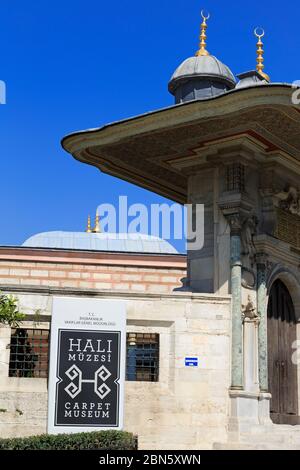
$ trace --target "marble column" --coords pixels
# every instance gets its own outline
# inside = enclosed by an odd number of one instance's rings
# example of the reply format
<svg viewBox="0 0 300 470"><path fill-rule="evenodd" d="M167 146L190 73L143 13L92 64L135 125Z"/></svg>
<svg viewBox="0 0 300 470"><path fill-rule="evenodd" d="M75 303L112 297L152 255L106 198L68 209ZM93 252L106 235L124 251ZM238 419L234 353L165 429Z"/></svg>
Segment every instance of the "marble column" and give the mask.
<svg viewBox="0 0 300 470"><path fill-rule="evenodd" d="M243 389L243 327L241 307L242 299L242 294L241 290L242 278L241 247L241 230L240 217L238 215L229 217L230 226L231 228L230 241L231 269L231 284L232 306L232 354L231 389Z"/></svg>
<svg viewBox="0 0 300 470"><path fill-rule="evenodd" d="M266 256L262 254L258 254L257 257L257 311L260 318L259 326L258 331L258 343L259 365L259 377L260 389L263 393L268 391L268 367L267 344L267 320L266 297Z"/></svg>

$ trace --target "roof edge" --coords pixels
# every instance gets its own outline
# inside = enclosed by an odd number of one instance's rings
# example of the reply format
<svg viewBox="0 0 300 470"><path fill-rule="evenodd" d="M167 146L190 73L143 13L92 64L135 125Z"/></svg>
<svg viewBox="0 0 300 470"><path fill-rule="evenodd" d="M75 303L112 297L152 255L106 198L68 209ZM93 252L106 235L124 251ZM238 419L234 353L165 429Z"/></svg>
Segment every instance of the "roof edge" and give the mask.
<svg viewBox="0 0 300 470"><path fill-rule="evenodd" d="M193 100L172 105L162 108L124 119L111 122L97 128L91 128L89 129L76 131L66 135L61 140L61 147L67 152L72 154L72 150L68 144L77 137L89 134L93 134L102 133L106 130L124 124L122 125L133 123L143 118L161 114L169 111L188 107L192 108L200 103L203 105L208 102L214 102L218 100L225 100L228 96L236 94L244 94L250 90L275 89L275 88L290 89L294 89L294 85L287 83L270 83L268 84L261 84L257 86L250 86L242 88L235 88L223 94L199 100ZM292 102L290 106L294 106Z"/></svg>

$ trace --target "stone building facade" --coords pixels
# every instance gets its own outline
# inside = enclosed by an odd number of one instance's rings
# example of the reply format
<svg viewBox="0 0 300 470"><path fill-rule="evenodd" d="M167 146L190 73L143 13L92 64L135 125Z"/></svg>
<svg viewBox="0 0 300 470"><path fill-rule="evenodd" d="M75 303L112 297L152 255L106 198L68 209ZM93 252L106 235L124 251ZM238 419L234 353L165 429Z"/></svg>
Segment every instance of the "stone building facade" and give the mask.
<svg viewBox="0 0 300 470"><path fill-rule="evenodd" d="M26 321L22 324L22 328L41 330L50 330L52 300L53 296L63 296L124 299L128 302L127 313L127 333L141 333L159 335L158 381L126 381L125 414L125 429L138 434L140 448L211 448L211 443L225 440L227 427L230 348L230 297L199 294L179 291L186 274L186 257L182 255L153 255L114 253L96 253L75 251L22 248L0 248L0 280L1 290L18 297L20 310L26 314ZM11 328L1 327L0 358L0 428L1 436L24 436L46 432L47 406L47 378L9 376ZM185 367L185 356L199 356L199 369Z"/></svg>

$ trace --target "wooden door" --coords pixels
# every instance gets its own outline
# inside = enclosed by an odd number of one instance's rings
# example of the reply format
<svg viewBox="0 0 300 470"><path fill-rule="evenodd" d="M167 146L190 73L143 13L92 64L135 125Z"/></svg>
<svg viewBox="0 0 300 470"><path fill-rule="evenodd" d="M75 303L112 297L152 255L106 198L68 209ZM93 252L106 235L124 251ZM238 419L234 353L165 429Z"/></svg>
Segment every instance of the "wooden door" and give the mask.
<svg viewBox="0 0 300 470"><path fill-rule="evenodd" d="M271 418L274 423L283 424L294 424L298 423L297 384L297 367L292 362L292 356L293 352L292 345L296 338L296 322L295 313L291 297L285 285L278 279L272 286L269 298L268 311L268 364L269 390L272 395L271 404Z"/></svg>

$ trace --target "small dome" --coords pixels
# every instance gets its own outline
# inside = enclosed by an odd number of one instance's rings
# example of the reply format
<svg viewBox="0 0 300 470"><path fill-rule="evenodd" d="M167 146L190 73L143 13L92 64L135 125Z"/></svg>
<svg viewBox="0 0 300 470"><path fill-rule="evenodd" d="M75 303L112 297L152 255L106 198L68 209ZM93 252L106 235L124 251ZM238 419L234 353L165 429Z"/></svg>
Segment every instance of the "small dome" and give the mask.
<svg viewBox="0 0 300 470"><path fill-rule="evenodd" d="M32 236L25 241L22 246L36 248L68 249L77 250L103 251L114 252L148 253L151 254L178 254L177 250L167 241L157 237L138 233L108 233L106 232L100 233L71 232L55 231L36 234Z"/></svg>
<svg viewBox="0 0 300 470"><path fill-rule="evenodd" d="M236 83L235 78L231 70L214 56L210 55L198 55L200 56L191 57L185 60L175 71L169 83L169 90L175 97L177 103L198 99L205 99L213 97L235 88Z"/></svg>
<svg viewBox="0 0 300 470"><path fill-rule="evenodd" d="M228 85L234 87L236 82L233 74L229 68L215 57L216 56L209 55L205 56L199 56L191 57L185 60L176 70L171 78L169 88L171 89L176 87L176 81L180 79L187 78L192 78L196 76L218 78L222 80L228 81Z"/></svg>

